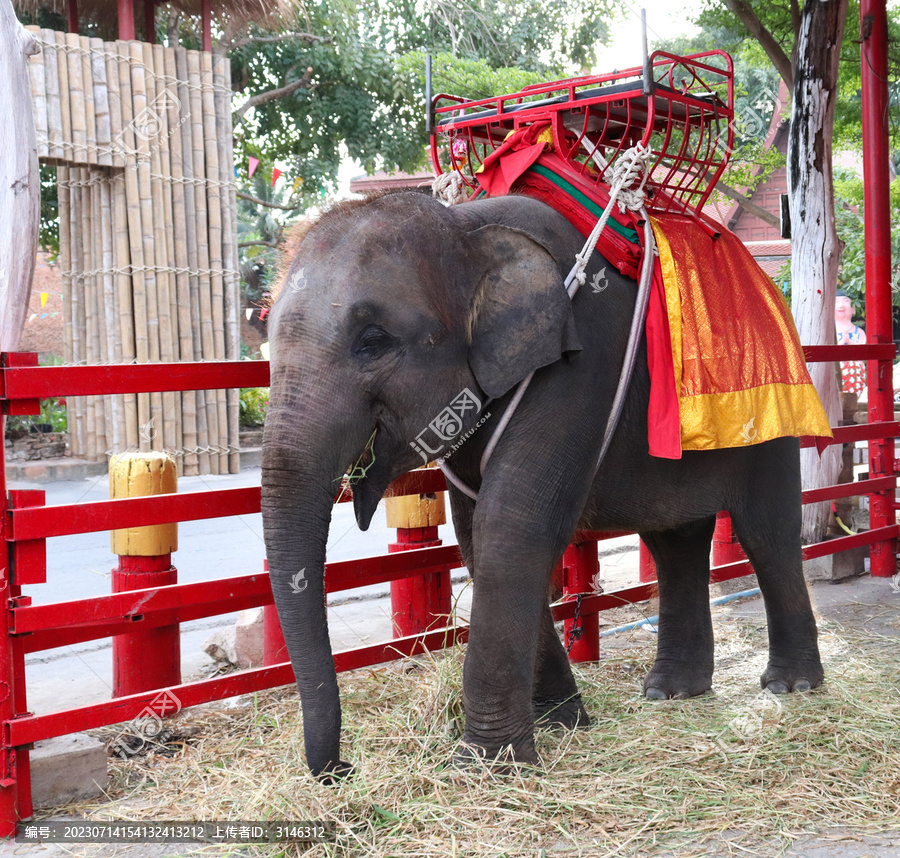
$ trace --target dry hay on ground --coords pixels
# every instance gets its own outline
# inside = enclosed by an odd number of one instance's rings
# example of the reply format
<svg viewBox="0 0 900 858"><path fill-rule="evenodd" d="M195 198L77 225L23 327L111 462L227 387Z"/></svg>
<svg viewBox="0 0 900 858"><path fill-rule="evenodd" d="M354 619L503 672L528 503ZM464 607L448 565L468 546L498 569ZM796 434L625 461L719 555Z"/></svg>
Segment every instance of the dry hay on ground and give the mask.
<svg viewBox="0 0 900 858"><path fill-rule="evenodd" d="M655 641L642 632L629 648L611 651L600 664L575 668L587 706L595 721L591 729L569 733L541 732L537 740L545 771L497 779L473 772L462 776L447 765L460 734L462 649L344 675L340 678L344 711L343 751L358 766L355 778L337 788L322 787L308 774L302 755L301 719L295 692L283 689L243 698L239 707L187 711L180 716L181 725L200 732L173 758L151 754L115 762L110 799L88 809L92 819L321 819L335 822L337 841L308 848L261 846L238 854L330 856L482 856L726 855L775 854L805 832L829 832L840 826L858 832L881 832L900 816L900 693L896 678L897 640L857 634L833 622L822 622L820 639L827 675L826 685L812 693L779 699L757 689L766 656L766 633L762 621L732 618L720 608L714 613L718 651L714 693L688 701L650 702L640 696L641 679L653 660ZM206 855L230 854L218 845L197 852Z"/></svg>

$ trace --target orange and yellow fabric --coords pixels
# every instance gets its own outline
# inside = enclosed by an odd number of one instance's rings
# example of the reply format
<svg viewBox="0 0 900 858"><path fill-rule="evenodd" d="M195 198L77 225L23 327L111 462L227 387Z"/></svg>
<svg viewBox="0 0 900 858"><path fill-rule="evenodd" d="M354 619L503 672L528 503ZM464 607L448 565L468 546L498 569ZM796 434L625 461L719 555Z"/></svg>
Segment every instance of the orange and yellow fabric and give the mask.
<svg viewBox="0 0 900 858"><path fill-rule="evenodd" d="M660 257L648 322L648 344L652 383L649 423L651 455L679 458L682 450L706 450L744 446L786 436L832 437L828 419L806 368L802 349L787 303L777 286L761 269L740 240L726 229L714 236L696 218L665 213L651 218Z"/></svg>

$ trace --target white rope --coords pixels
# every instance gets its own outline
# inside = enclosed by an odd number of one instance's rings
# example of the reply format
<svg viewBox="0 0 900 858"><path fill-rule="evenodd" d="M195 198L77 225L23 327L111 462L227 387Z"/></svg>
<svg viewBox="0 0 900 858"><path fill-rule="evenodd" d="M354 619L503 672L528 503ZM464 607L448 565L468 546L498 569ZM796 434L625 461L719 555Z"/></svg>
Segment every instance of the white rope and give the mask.
<svg viewBox="0 0 900 858"><path fill-rule="evenodd" d="M432 196L447 206L452 206L466 201L466 194L464 190L464 181L458 170L453 170L439 175L432 181Z"/></svg>
<svg viewBox="0 0 900 858"><path fill-rule="evenodd" d="M568 294L571 298L585 282L585 271L596 244L612 213L614 204L618 203L621 211L629 210L638 211L643 207L645 195L644 186L649 173L650 149L639 143L625 151L616 161L611 178L609 201L600 218L595 225L580 253L576 255L576 262L565 281ZM639 178L640 182L637 188L629 188Z"/></svg>
<svg viewBox="0 0 900 858"><path fill-rule="evenodd" d="M614 166L608 203L585 243L564 283L568 295L571 300L585 281L585 270L598 240L612 213L614 205L618 204L621 211L630 210L640 211L645 223L645 242L639 289L625 356L616 392L607 422L601 449L594 470L595 475L605 455L616 429L632 374L646 314L655 255L655 244L648 214L644 206L644 187L649 172L650 148L637 144L621 155ZM534 375L533 371L518 384L514 395L495 429L481 458L480 470L483 475L488 462L524 395ZM440 469L453 484L476 502L479 494L461 481L444 462L439 462ZM639 178L640 182L636 188L630 188Z"/></svg>

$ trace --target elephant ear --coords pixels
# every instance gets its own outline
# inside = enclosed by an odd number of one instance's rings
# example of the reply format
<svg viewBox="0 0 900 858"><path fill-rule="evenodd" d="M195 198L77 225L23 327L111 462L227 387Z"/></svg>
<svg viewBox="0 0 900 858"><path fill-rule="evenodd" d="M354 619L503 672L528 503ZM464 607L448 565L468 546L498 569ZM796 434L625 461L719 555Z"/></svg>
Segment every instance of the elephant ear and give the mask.
<svg viewBox="0 0 900 858"><path fill-rule="evenodd" d="M555 362L566 353L580 350L571 304L556 262L548 251L526 232L491 224L469 234L478 247L481 258L487 260L487 268L477 288L469 319L469 363L481 388L491 399L502 396L532 371Z"/></svg>

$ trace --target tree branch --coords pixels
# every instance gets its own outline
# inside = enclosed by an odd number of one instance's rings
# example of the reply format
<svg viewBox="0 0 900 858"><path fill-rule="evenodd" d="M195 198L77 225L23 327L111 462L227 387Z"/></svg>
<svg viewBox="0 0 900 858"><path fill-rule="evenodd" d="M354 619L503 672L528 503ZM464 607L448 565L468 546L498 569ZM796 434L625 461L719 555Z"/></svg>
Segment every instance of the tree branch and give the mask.
<svg viewBox="0 0 900 858"><path fill-rule="evenodd" d="M277 239L272 241L266 241L262 240L245 242L239 242L237 246L241 248L256 246L264 246L274 248L278 248L281 239Z"/></svg>
<svg viewBox="0 0 900 858"><path fill-rule="evenodd" d="M316 42L329 43L333 41L332 37L326 37L320 36L310 33L288 33L280 35L265 37L253 37L249 36L236 40L230 45L230 49L236 49L251 44L260 44L277 43L297 39L312 43Z"/></svg>
<svg viewBox="0 0 900 858"><path fill-rule="evenodd" d="M736 202L747 212L759 218L772 227L780 229L781 226L780 219L751 201L751 199L723 182L719 181L714 188L730 199Z"/></svg>
<svg viewBox="0 0 900 858"><path fill-rule="evenodd" d="M750 5L746 0L725 0L727 6L761 45L790 91L793 91L793 66L790 58L768 29L764 26Z"/></svg>
<svg viewBox="0 0 900 858"><path fill-rule="evenodd" d="M265 207L287 211L294 211L300 207L300 203L293 205L283 205L263 200L259 198L243 192L237 191L236 194L237 197Z"/></svg>
<svg viewBox="0 0 900 858"><path fill-rule="evenodd" d="M308 66L303 77L282 87L266 91L253 96L246 101L234 114L234 124L238 125L242 122L246 113L252 108L268 102L291 94L301 88L308 89L311 85L311 77L314 70L312 66Z"/></svg>

